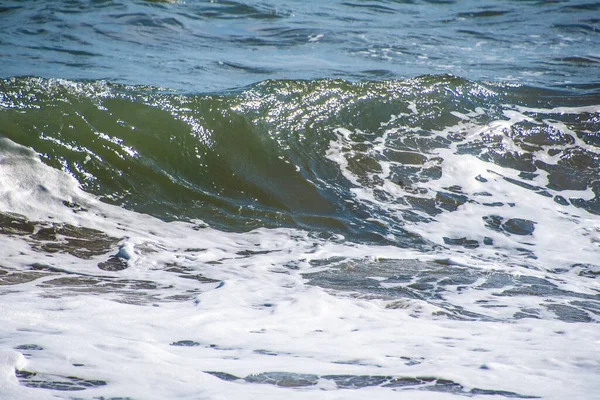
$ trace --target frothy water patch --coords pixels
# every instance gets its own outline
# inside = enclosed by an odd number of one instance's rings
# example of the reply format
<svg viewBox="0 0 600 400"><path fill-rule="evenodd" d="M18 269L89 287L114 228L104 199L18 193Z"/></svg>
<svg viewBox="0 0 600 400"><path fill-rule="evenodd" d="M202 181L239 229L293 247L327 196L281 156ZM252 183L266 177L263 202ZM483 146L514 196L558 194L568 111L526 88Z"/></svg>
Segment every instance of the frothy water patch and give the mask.
<svg viewBox="0 0 600 400"><path fill-rule="evenodd" d="M485 259L520 258L526 264L547 268L567 267L568 259L563 251L565 243L580 249L576 255L594 264L598 250L598 241L594 238L599 230L596 206L599 196L597 181L600 165L596 147L588 143L586 129L571 116L589 113L597 115L598 107L539 109L528 109L524 107L484 110L480 108L453 113L456 122L440 130L426 126L416 104L411 103L409 112L395 116L374 132L336 128L337 139L332 141L326 156L340 166L345 178L355 186L351 190L356 198L372 207L382 223L392 231L398 225L433 242L454 248L477 249L468 253L480 255ZM497 112L500 119L490 120Z"/></svg>
<svg viewBox="0 0 600 400"><path fill-rule="evenodd" d="M513 272L503 269L481 269L453 263L448 260L434 260L427 262L412 260L383 260L378 261L342 260L332 263L332 267L320 272L304 274L309 284L346 293L354 298L387 300L386 309L405 309L418 318L425 311L436 317L458 320L504 321L525 318L553 318L549 311L554 312L554 317L567 322L599 322L600 297L591 285L591 291L570 291L569 278L557 275L524 270Z"/></svg>
<svg viewBox="0 0 600 400"><path fill-rule="evenodd" d="M276 385L280 387L297 388L311 386L319 386L324 388L353 389L359 389L367 387L378 386L385 388L405 388L409 387L414 390L419 390L457 394L466 396L477 395L490 395L523 399L540 397L524 395L506 391L475 388L465 391L463 386L450 380L431 377L400 377L369 375L326 375L320 376L312 374L301 374L282 372L269 372L252 374L242 378L222 372L208 371L206 372L226 381L243 381L247 383Z"/></svg>
<svg viewBox="0 0 600 400"><path fill-rule="evenodd" d="M47 389L61 391L79 391L99 387L107 385L105 381L84 379L72 376L66 377L47 375L39 375L33 372L22 370L24 371L17 371L16 375L20 382L27 387L34 388Z"/></svg>

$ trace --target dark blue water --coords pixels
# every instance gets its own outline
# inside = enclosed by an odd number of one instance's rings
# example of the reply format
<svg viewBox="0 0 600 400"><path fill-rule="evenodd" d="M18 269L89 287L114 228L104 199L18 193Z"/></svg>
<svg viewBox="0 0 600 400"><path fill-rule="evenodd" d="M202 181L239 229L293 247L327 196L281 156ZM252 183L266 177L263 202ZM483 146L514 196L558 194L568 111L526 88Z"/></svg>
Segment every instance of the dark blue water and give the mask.
<svg viewBox="0 0 600 400"><path fill-rule="evenodd" d="M139 85L150 85L192 92L203 92L242 87L265 79L295 79L340 78L350 80L404 79L429 74L450 74L477 81L508 82L533 86L597 91L600 80L600 3L591 1L454 1L450 0L362 1L193 1L154 2L146 1L3 1L0 7L0 77L33 76L99 80Z"/></svg>

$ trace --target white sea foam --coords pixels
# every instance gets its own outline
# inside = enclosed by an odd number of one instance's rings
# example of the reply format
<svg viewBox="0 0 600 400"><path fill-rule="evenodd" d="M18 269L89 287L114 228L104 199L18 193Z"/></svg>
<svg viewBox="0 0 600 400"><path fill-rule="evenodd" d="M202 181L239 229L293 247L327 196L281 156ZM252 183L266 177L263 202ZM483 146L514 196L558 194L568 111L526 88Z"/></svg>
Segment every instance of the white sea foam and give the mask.
<svg viewBox="0 0 600 400"><path fill-rule="evenodd" d="M501 289L479 287L445 292L444 299L371 297L308 283L306 273L320 273L354 259L357 267L387 259L419 259L423 262L450 256L449 263L485 280L486 274L500 273L545 278L548 273L510 262L516 247L532 241L538 260L528 260L537 265L593 261L600 251L593 239L599 221L572 207L562 208L543 197L502 180L510 171L443 150L445 176L429 183L431 190L458 182L470 193L485 189L502 201L515 201L515 206L502 208L503 216L531 218L537 222L533 236L520 239L490 232L479 223L485 206L468 203L455 212L438 215L433 222L410 226L425 237L439 243L442 236L493 236L496 252L505 250L506 259L482 250L474 255L450 250L437 254L422 254L412 250L314 239L306 232L289 229L260 229L247 233L225 233L193 223L166 222L102 203L78 189L73 178L40 163L31 151L3 139L0 157L0 211L20 213L41 224L63 223L92 228L119 239L106 253L84 259L62 252L37 252L30 236L0 235L0 264L9 272L38 273L34 279L0 287L0 398L17 399L124 397L139 399L251 399L354 399L375 398L448 399L458 397L452 392L415 390L415 386L342 388L327 376L432 377L452 381L473 398L506 398L507 392L553 399L588 399L600 391L599 331L596 323L567 323L539 304L545 299L534 296L499 296ZM289 387L254 383L266 371L320 377L314 385ZM567 273L553 280L561 289L598 296L597 281ZM34 388L36 382L86 382L87 389L76 392ZM99 270L96 264L120 253L129 267L120 271ZM448 306L485 314L486 318L448 318ZM521 309L537 309L537 318L508 319ZM214 371L247 379L228 382L214 375ZM330 156L343 166L343 154L333 145ZM32 377L15 378L15 370L38 373ZM371 281L392 287L388 275ZM63 201L77 203L88 211L65 206ZM487 184L473 180L478 173L488 178ZM32 264L48 266L41 270L31 270ZM497 391L493 397L479 390Z"/></svg>
<svg viewBox="0 0 600 400"><path fill-rule="evenodd" d="M422 167L425 168L441 159L442 177L418 184L427 192L419 194L412 188L405 188L391 181L391 172L398 162L388 160L384 153L390 150L387 141L415 128L394 127L386 131L366 153L379 162L381 171L375 173L382 184L372 187L360 184L360 177L350 168L347 160L354 155L352 132L346 129L337 129L338 140L331 142L327 157L338 164L345 178L355 186L352 190L356 198L391 212L400 212L408 207L400 203L389 203L376 197L375 190L383 190L393 198L408 196L428 198L439 191L447 191L449 187L460 187L461 193L474 200L463 204L455 211L438 215L424 223L409 224L409 230L419 234L435 243L444 244L443 238L469 238L482 243L485 237L493 239L495 246L476 250L482 259L491 260L496 259L519 258L519 249L528 248L534 253L536 260L530 258L527 262L542 269L565 267L577 263L596 263L600 256L600 218L581 209L560 204L552 199L556 196L589 200L596 196L590 188L583 190L554 190L547 188L548 173L542 170L536 171L536 176L520 185L514 183L522 181L517 170L486 162L472 155L458 154L456 142L447 149L436 149ZM468 141L484 135L501 136L503 151L518 153L522 151L506 133L513 125L526 120L537 125L537 121L527 116L523 112L574 113L599 109L595 107L549 109L527 109L517 107L519 111L509 109L502 112L505 118L485 124L474 122L465 114L456 115L461 120L456 124L436 133L443 137L451 133L462 132ZM484 218L491 215L500 215L504 220L515 219L530 220L534 222L534 231L531 236L508 235L504 232L491 230L486 226ZM574 142L571 146L596 151L594 147L585 143L563 123L549 120L550 126L570 135ZM551 156L541 151L535 154L535 158L551 165L557 162L559 156ZM484 110L475 110L470 115L474 117L482 114ZM567 148L559 145L553 148Z"/></svg>

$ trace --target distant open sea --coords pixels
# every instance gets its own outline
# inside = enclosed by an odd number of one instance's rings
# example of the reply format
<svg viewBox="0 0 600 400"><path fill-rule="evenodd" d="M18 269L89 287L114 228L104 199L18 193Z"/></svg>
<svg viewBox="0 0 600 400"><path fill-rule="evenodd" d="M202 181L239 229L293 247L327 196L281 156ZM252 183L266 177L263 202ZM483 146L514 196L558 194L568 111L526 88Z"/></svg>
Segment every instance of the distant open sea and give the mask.
<svg viewBox="0 0 600 400"><path fill-rule="evenodd" d="M193 1L30 0L0 2L0 400L43 399L287 399L600 399L600 3L591 1L357 0Z"/></svg>

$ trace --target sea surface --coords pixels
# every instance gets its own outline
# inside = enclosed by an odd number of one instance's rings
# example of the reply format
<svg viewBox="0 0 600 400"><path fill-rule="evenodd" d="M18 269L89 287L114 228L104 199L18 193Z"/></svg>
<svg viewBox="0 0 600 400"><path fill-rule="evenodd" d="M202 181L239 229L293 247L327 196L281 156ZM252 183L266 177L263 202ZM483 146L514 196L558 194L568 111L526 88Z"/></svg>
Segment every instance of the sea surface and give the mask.
<svg viewBox="0 0 600 400"><path fill-rule="evenodd" d="M247 1L4 0L0 4L0 399L7 399L290 399L600 399L600 3L591 1L315 0Z"/></svg>

